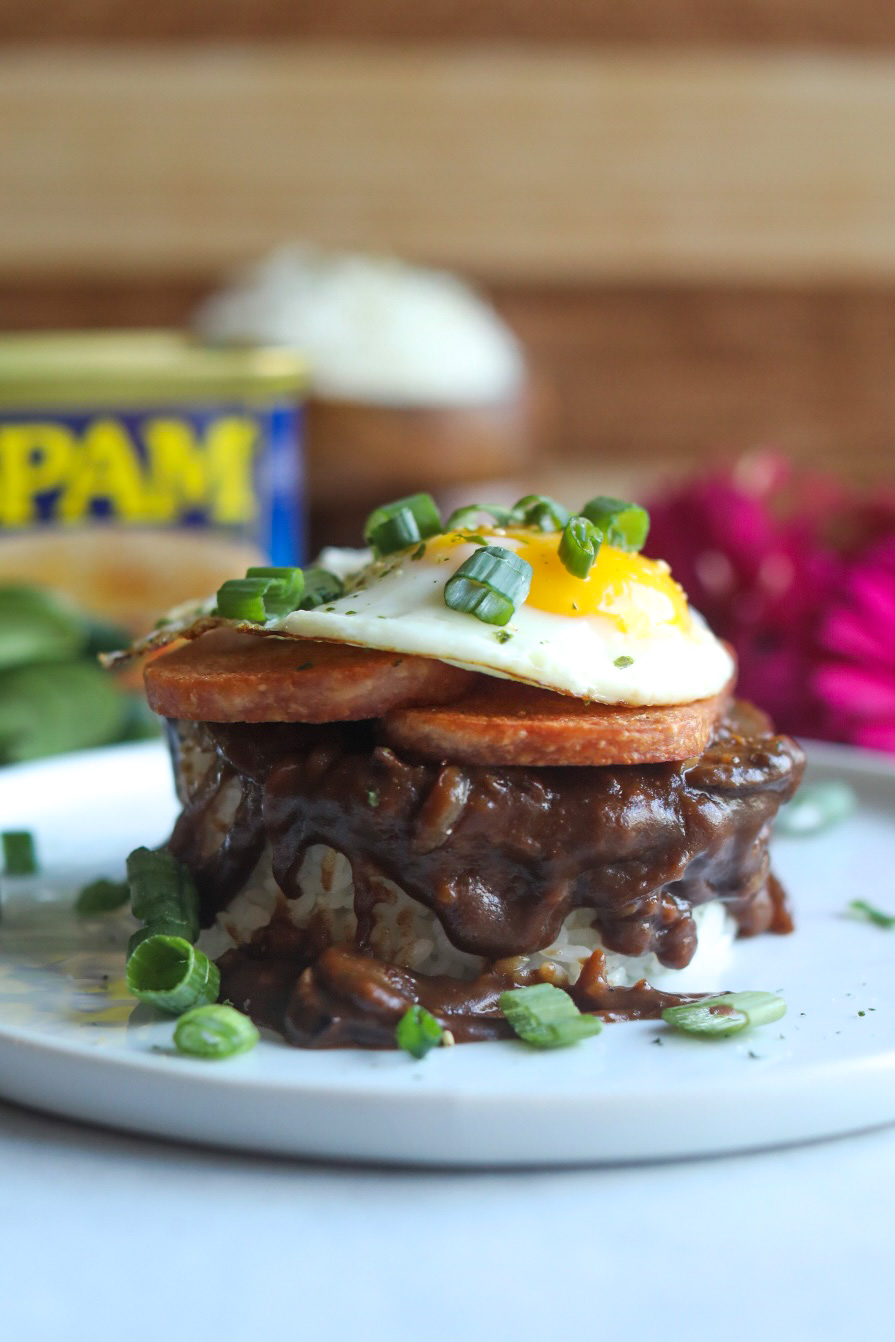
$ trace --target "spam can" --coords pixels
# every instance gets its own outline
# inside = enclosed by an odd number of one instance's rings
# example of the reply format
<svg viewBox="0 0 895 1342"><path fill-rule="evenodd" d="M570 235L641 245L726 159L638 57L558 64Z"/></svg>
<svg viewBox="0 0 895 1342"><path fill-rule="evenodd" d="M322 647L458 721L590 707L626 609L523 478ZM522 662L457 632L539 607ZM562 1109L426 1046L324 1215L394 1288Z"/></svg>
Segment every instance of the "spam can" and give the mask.
<svg viewBox="0 0 895 1342"><path fill-rule="evenodd" d="M296 354L278 349L207 347L177 332L125 332L0 336L0 580L39 582L66 590L84 606L130 627L144 626L162 610L207 592L261 558L278 565L301 562L304 544L300 405L306 384L306 366Z"/></svg>

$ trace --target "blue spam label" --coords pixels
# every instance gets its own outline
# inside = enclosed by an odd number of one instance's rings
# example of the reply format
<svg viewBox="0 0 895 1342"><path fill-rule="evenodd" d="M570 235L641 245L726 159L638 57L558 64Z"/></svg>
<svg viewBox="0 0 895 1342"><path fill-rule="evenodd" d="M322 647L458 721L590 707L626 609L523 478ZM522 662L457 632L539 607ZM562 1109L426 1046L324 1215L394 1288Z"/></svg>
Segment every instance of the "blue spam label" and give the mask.
<svg viewBox="0 0 895 1342"><path fill-rule="evenodd" d="M0 412L0 536L41 528L113 524L143 528L208 529L254 542L277 565L301 562L304 550L299 408L285 400L257 406L157 407L141 410Z"/></svg>

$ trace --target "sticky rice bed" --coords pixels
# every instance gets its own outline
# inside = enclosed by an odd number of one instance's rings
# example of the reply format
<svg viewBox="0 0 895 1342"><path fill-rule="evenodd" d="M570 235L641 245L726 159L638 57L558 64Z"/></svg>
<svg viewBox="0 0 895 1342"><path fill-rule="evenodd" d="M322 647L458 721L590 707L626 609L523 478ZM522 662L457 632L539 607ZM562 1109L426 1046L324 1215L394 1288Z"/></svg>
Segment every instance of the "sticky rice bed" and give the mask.
<svg viewBox="0 0 895 1342"><path fill-rule="evenodd" d="M591 910L580 909L568 914L555 941L537 952L501 962L502 968L523 980L535 972L558 984L574 985L593 950L604 950L606 982L612 987L629 987L645 979L652 987L674 992L711 991L721 986L738 928L719 899L694 907L692 914L697 933L697 948L689 964L681 970L664 967L654 953L631 957L605 949ZM314 919L317 930L325 927L331 943L353 942L357 929L351 868L346 856L324 845L313 845L304 856L299 877L302 896L288 901L273 877L270 849L267 845L246 885L201 935L198 945L213 960L248 942L279 913L301 930ZM473 981L486 965L485 959L453 947L435 914L405 893L397 884L384 878L378 883L383 895L375 907L369 950L380 959L425 975L444 975ZM216 756L201 748L196 731L181 723L181 746L177 771L177 791L184 804L200 785ZM204 824L204 856L210 856L226 837L240 801L241 789L237 778L222 787Z"/></svg>
<svg viewBox="0 0 895 1342"><path fill-rule="evenodd" d="M300 870L301 897L288 901L272 876L270 848L265 850L246 886L200 937L199 948L215 960L234 947L245 944L277 914L284 915L298 928L306 928L313 917L318 930L325 926L331 942L353 942L357 927L350 865L344 856L320 844L307 851ZM486 962L451 945L437 917L389 880L381 880L382 897L375 906L370 951L380 959L425 975L444 975L469 981L481 974ZM713 990L720 986L737 928L719 899L693 909L698 938L697 949L689 965L681 970L664 968L654 954L627 956L605 950L606 978L611 987L629 987L643 979L658 988L674 991ZM591 910L574 910L565 920L555 941L536 953L500 962L503 969L523 979L534 971L557 984L574 984L591 953L604 947Z"/></svg>

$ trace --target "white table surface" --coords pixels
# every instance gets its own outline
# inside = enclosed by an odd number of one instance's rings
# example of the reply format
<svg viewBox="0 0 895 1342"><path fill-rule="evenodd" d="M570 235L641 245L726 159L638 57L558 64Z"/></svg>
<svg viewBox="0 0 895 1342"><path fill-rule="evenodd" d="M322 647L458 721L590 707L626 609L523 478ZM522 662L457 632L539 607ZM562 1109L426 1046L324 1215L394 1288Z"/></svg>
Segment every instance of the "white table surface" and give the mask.
<svg viewBox="0 0 895 1342"><path fill-rule="evenodd" d="M0 1336L4 1342L95 1342L120 1337L130 1342L253 1342L257 1339L466 1342L565 1337L598 1342L610 1334L675 1342L818 1342L891 1338L895 1207L895 1127L799 1148L671 1164L556 1172L464 1173L319 1166L170 1145L70 1124L0 1103Z"/></svg>

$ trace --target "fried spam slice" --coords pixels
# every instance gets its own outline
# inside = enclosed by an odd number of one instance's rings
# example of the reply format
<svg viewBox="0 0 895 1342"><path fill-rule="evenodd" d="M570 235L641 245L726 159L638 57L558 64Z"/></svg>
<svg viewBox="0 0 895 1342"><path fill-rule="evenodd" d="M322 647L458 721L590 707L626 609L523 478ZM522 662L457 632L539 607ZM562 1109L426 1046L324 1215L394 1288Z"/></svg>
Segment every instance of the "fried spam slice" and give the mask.
<svg viewBox="0 0 895 1342"><path fill-rule="evenodd" d="M441 704L459 696L478 679L477 674L430 659L313 640L256 636L220 627L147 663L144 676L149 707L160 715L176 719L213 722L321 722L358 720L377 717L399 706Z"/></svg>
<svg viewBox="0 0 895 1342"><path fill-rule="evenodd" d="M479 681L465 697L446 706L396 708L384 717L386 739L393 746L429 758L469 764L544 766L596 766L676 761L700 755L708 745L713 729L730 699L730 687L712 698L670 706L627 707L589 703L550 691L504 680Z"/></svg>

